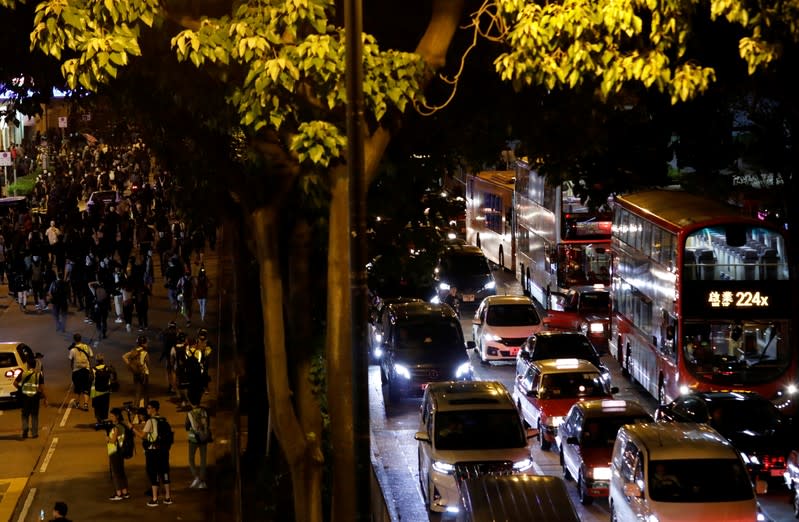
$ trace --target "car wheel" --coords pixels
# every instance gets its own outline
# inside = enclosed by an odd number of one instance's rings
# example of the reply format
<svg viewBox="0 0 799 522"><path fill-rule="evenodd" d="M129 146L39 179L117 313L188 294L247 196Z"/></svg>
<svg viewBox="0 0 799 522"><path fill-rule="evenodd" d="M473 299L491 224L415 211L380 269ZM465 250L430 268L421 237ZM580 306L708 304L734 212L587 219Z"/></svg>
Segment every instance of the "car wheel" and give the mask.
<svg viewBox="0 0 799 522"><path fill-rule="evenodd" d="M615 511L612 501L610 503L610 514L609 518L610 522L617 522Z"/></svg>
<svg viewBox="0 0 799 522"><path fill-rule="evenodd" d="M579 499L581 504L586 506L592 504L593 498L590 496L588 494L584 479L581 472L578 479L577 486Z"/></svg>
<svg viewBox="0 0 799 522"><path fill-rule="evenodd" d="M539 422L538 427L539 432L540 446L542 451L547 451L549 450L551 446L551 442L546 440L543 429L542 430L541 426Z"/></svg>
<svg viewBox="0 0 799 522"><path fill-rule="evenodd" d="M390 404L396 404L401 399L399 392L396 387L392 385L393 380L388 380L387 384L388 390L388 399Z"/></svg>
<svg viewBox="0 0 799 522"><path fill-rule="evenodd" d="M480 359L481 365L486 366L490 366L490 362L485 358L485 353L484 348L481 343L481 346L479 352Z"/></svg>
<svg viewBox="0 0 799 522"><path fill-rule="evenodd" d="M566 467L562 449L561 448L560 455L560 462L562 469L564 481L571 481L572 479L567 467Z"/></svg>

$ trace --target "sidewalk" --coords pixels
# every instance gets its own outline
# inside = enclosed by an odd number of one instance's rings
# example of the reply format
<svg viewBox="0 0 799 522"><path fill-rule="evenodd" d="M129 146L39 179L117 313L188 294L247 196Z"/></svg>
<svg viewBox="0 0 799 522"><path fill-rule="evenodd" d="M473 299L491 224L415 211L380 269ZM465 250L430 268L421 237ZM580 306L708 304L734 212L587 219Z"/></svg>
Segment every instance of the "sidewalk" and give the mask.
<svg viewBox="0 0 799 522"><path fill-rule="evenodd" d="M30 312L24 314L7 295L6 286L2 286L4 305L9 304L0 317L3 338L26 340L34 330L37 337L47 336L45 366L50 407L40 413L42 450L39 460L19 498L11 521L38 521L40 506L46 506L45 520L49 520L54 500L66 500L69 505L69 518L78 521L139 521L143 516L155 520L210 521L232 519L232 511L218 512L217 505L231 503L230 455L232 416L228 399L217 394L230 389L229 383L219 382L230 372L219 369L227 343L226 333L220 334L220 296L226 297L226 282L219 280L219 274L228 274L229 268L220 268L218 252L223 246L219 243L216 252L206 249L204 263L212 285L210 289L205 323L200 322L198 307L195 300L192 327L186 328L184 319L170 309L158 262L155 266L156 277L150 302L148 338L151 367L150 398L161 401L161 414L168 419L175 433L175 440L170 455L173 506L146 507L145 489L149 489L140 441L136 445L136 455L125 462L131 499L118 502L106 500L113 489L110 481L107 457L102 450L104 434L93 429L93 413L65 408L65 388L55 387L56 373L63 382L63 370L55 368L74 332L80 332L86 341L95 338L94 326L84 323L84 313L71 308L67 325L68 335L54 333L53 317L48 313L38 314ZM208 490L189 490L188 446L184 412L179 412L174 396L168 397L166 373L159 360L162 346L159 335L172 319L192 337L200 327L207 328L212 347L211 382L202 402L211 412L214 441L208 448ZM113 305L108 326L108 335L93 351L102 353L118 369L120 390L112 395L111 407L121 407L124 402L133 400L132 376L122 360L122 355L134 346L138 335L135 315L132 332L126 332L123 324L114 323ZM193 264L192 269L195 274L199 266Z"/></svg>

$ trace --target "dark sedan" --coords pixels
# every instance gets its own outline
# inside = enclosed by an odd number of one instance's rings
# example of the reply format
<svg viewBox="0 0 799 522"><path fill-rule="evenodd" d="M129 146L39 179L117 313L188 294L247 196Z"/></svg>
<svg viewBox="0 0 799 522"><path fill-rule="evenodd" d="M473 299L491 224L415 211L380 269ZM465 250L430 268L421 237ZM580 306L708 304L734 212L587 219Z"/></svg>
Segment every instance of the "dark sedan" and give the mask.
<svg viewBox="0 0 799 522"><path fill-rule="evenodd" d="M561 359L568 358L586 360L598 368L606 385L610 385L610 371L600 360L600 356L595 347L584 333L577 332L555 331L540 331L530 336L520 347L517 357L517 373L524 374L524 367L534 361L549 359Z"/></svg>
<svg viewBox="0 0 799 522"><path fill-rule="evenodd" d="M654 416L657 421L697 422L708 424L729 440L740 453L753 478L767 479L772 478L782 478L786 468L786 458L790 450L790 431L788 423L769 400L753 392L694 392L679 397L669 404L658 408Z"/></svg>

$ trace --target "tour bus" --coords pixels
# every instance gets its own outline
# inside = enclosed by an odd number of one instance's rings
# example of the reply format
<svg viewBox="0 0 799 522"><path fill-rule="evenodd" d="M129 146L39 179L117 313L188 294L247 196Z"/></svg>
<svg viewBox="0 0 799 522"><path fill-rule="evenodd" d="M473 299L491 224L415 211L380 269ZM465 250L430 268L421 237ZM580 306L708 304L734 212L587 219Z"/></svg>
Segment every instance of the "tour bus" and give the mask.
<svg viewBox="0 0 799 522"><path fill-rule="evenodd" d="M480 247L489 261L508 270L513 270L515 263L515 245L512 222L515 172L511 171L484 171L466 176L466 241L470 244Z"/></svg>
<svg viewBox="0 0 799 522"><path fill-rule="evenodd" d="M546 182L545 178L523 161L517 161L516 171L514 211L514 233L517 263L514 270L525 292L546 306L550 307L550 296L556 292L562 292L574 286L595 285L608 285L610 281L610 240L612 217L610 210L593 210L583 204L574 192L574 182L567 181L555 186Z"/></svg>
<svg viewBox="0 0 799 522"><path fill-rule="evenodd" d="M615 203L611 250L613 254L611 297L612 307L609 351L618 360L624 372L638 382L663 404L671 401L679 394L695 390L753 390L769 398L795 391L797 361L791 324L792 296L789 287L790 275L785 236L778 225L743 216L737 208L712 199L678 190L659 189L618 196Z"/></svg>

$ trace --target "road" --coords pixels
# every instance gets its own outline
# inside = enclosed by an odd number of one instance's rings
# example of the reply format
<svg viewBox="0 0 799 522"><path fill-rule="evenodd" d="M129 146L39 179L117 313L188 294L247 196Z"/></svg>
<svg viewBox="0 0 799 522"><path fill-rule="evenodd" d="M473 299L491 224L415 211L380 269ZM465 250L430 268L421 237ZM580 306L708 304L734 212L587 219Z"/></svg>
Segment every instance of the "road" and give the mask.
<svg viewBox="0 0 799 522"><path fill-rule="evenodd" d="M378 366L372 365L369 370L370 414L373 450L382 464L391 488L390 494L400 520L420 521L425 520L437 521L452 520L449 515L429 514L425 507L418 480L417 447L414 435L417 430L420 400L409 399L386 411ZM640 387L622 376L617 362L606 355L603 360L611 371L613 385L619 387L617 398L637 401L653 412L657 402ZM761 504L768 517L775 522L794 520L787 490L783 485L772 485L770 492L760 498ZM471 351L470 356L478 380L498 380L512 391L515 367L513 363L495 363L488 367L481 365L477 355ZM597 500L590 506L581 506L573 482L568 484L571 498L582 520L586 522L607 521L609 517L608 503L604 500ZM536 444L532 452L536 473L563 477L557 451L542 451ZM520 289L509 274L497 270L495 274L500 292L515 294L520 293ZM461 321L466 339L471 339L471 317L464 316Z"/></svg>

